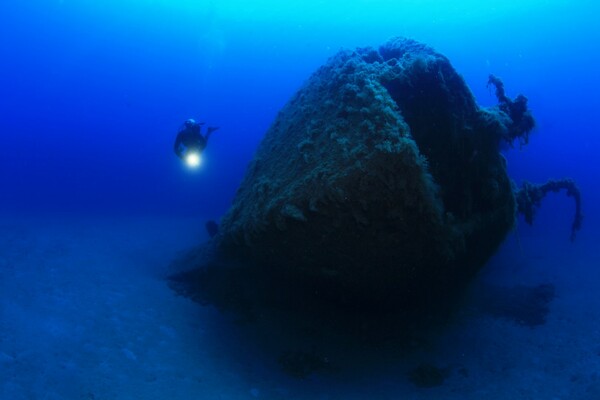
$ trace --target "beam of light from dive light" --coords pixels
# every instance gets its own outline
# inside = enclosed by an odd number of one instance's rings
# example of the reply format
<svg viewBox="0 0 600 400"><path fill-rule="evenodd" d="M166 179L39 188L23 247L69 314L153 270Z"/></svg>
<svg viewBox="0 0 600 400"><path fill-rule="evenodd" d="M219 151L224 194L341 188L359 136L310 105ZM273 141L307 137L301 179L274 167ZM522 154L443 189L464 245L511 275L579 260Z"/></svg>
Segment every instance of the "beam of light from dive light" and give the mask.
<svg viewBox="0 0 600 400"><path fill-rule="evenodd" d="M201 157L200 153L196 152L188 152L185 157L185 162L188 167L193 168L197 168L201 163Z"/></svg>

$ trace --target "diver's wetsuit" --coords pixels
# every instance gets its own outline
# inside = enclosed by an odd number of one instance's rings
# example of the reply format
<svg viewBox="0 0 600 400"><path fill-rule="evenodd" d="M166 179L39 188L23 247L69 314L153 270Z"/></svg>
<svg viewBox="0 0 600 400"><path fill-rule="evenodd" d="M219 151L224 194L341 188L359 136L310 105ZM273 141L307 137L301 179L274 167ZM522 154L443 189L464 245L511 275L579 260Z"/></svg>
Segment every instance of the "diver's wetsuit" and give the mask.
<svg viewBox="0 0 600 400"><path fill-rule="evenodd" d="M183 159L185 152L193 149L201 153L205 148L207 144L209 134L205 137L201 135L201 123L195 123L195 124L183 127L178 133L174 145L174 149L175 153L179 158Z"/></svg>
<svg viewBox="0 0 600 400"><path fill-rule="evenodd" d="M208 140L212 132L218 129L218 127L209 127L205 136L201 135L201 126L205 123L198 123L192 120L188 120L183 126L178 133L174 145L174 149L175 153L179 158L183 159L186 153L191 150L200 153L206 148Z"/></svg>

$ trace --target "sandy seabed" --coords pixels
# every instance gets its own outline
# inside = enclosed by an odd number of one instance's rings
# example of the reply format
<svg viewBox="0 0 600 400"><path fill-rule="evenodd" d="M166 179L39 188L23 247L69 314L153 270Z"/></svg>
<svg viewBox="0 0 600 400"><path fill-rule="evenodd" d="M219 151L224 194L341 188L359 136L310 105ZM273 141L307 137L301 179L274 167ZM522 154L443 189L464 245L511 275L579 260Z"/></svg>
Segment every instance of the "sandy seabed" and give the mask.
<svg viewBox="0 0 600 400"><path fill-rule="evenodd" d="M600 270L600 253L593 247L598 238L579 238L573 245L561 235L544 238L522 235L519 246L512 236L480 277L505 285L553 283L558 295L552 302L546 324L533 328L518 325L511 321L471 312L475 305L469 303L434 342L394 361L378 364L310 375L302 380L284 375L270 356L263 354L244 338L234 322L210 306L202 306L175 294L165 282L170 262L188 248L206 239L202 221L189 218L112 218L74 217L4 218L0 221L0 400L117 399L421 399L600 399ZM450 371L442 386L419 389L408 380L408 372L421 363L433 363Z"/></svg>

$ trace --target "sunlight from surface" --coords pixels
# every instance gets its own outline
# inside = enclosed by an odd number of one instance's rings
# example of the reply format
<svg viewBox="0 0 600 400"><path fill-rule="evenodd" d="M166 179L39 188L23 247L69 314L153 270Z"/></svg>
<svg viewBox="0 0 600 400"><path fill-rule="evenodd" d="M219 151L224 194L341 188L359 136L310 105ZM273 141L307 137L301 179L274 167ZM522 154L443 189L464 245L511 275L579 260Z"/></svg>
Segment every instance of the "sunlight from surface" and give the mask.
<svg viewBox="0 0 600 400"><path fill-rule="evenodd" d="M130 0L123 2L118 2L119 6L143 9L148 7L175 10L182 12L208 16L217 15L221 18L252 22L272 22L285 21L292 24L313 23L326 23L336 25L344 25L364 22L367 19L371 24L375 21L388 22L394 19L404 21L407 17L412 20L420 20L424 22L435 23L437 19L444 20L463 20L496 17L508 14L515 15L556 6L574 5L566 0L538 0L510 1L492 0L488 1L470 0L455 1L449 0L306 0L292 0L284 2L273 0L256 0L252 1L238 0L181 0L177 1L165 0L156 0L150 3L145 0Z"/></svg>

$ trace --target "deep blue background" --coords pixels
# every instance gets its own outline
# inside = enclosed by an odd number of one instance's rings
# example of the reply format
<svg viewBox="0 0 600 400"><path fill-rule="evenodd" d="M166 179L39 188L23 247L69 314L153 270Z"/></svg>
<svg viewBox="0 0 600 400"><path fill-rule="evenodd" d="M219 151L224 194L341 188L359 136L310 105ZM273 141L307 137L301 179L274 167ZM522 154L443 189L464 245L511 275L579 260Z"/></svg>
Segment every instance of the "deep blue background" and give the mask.
<svg viewBox="0 0 600 400"><path fill-rule="evenodd" d="M457 70L463 75L481 104L492 105L496 101L485 85L490 72L503 78L509 95L527 94L538 124L529 146L508 152L510 175L519 183L523 178L538 182L554 177L573 176L582 187L586 217L584 229L590 229L598 219L595 205L599 199L596 183L600 169L596 154L600 148L598 116L600 83L598 45L600 38L596 18L600 9L594 1L388 1L211 1L87 1L51 0L7 1L0 3L0 213L149 213L217 217L227 210L259 141L280 108L310 74L342 47L377 46L392 36L403 35L428 43L450 58ZM200 171L186 170L172 152L172 142L182 120L191 117L222 127L212 138ZM544 205L535 229L557 228L567 237L573 206L564 196L555 196Z"/></svg>

